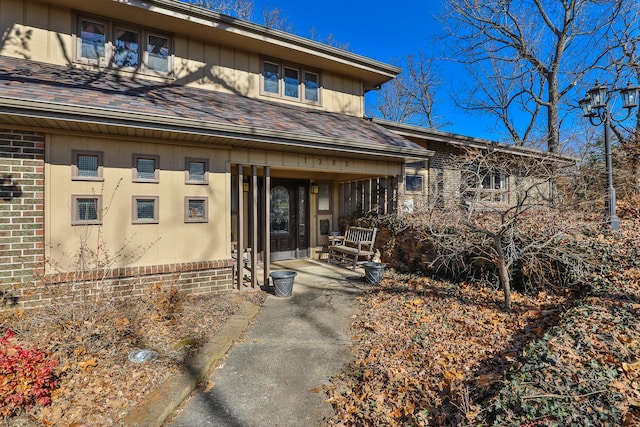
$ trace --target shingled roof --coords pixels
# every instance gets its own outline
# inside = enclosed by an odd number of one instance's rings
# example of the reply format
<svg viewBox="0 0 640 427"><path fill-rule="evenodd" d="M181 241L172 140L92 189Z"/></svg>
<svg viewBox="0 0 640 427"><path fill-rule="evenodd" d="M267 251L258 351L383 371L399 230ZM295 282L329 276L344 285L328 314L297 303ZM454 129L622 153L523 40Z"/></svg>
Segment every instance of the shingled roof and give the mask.
<svg viewBox="0 0 640 427"><path fill-rule="evenodd" d="M14 124L46 129L74 130L134 137L162 138L186 142L200 142L232 146L301 152L320 150L331 150L336 154L364 157L374 156L400 159L427 158L431 152L367 119L247 97L237 93L227 93L146 80L104 72L80 69L69 66L58 66L0 55L0 123Z"/></svg>

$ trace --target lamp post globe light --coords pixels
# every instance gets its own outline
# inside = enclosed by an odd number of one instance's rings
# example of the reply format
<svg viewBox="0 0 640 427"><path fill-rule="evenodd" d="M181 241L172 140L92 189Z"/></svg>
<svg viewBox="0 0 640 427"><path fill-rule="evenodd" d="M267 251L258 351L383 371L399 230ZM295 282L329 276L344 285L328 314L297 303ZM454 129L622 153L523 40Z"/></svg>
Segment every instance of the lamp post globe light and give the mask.
<svg viewBox="0 0 640 427"><path fill-rule="evenodd" d="M606 84L600 84L596 81L594 87L588 90L585 98L579 101L580 106L583 111L584 117L589 118L590 123L595 126L604 125L604 131L607 181L608 203L608 215L607 220L612 230L617 231L620 229L620 224L619 219L616 213L616 198L615 189L613 183L613 173L610 134L611 134L612 115L609 103L611 96L614 92L619 92L622 98L623 106L627 111L626 117L620 120L624 120L629 117L633 108L638 106L638 97L640 94L640 88L629 83L626 87L618 89L614 88L610 89Z"/></svg>

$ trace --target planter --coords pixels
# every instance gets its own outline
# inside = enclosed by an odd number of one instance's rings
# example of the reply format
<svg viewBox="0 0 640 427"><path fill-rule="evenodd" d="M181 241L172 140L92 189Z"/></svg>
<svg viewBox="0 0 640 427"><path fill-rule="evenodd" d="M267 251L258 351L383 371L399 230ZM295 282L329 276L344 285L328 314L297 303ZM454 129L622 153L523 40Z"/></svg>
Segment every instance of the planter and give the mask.
<svg viewBox="0 0 640 427"><path fill-rule="evenodd" d="M269 273L271 278L272 278L275 289L275 295L279 297L288 297L292 295L292 291L295 277L298 274L294 271L286 270L280 270Z"/></svg>
<svg viewBox="0 0 640 427"><path fill-rule="evenodd" d="M375 285L379 284L382 280L386 266L386 264L377 262L367 262L363 264L365 272L365 277L367 282L371 284Z"/></svg>

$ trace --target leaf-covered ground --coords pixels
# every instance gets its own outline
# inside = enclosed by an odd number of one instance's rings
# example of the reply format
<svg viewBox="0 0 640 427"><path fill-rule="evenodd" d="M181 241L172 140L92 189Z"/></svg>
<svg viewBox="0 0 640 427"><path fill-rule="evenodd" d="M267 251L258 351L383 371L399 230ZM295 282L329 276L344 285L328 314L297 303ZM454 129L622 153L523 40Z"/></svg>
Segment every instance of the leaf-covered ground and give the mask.
<svg viewBox="0 0 640 427"><path fill-rule="evenodd" d="M190 297L177 294L174 290L152 289L147 296L122 301L114 299L98 302L89 301L74 307L64 305L26 311L16 310L0 313L0 333L9 328L17 333L15 340L20 346L46 351L51 359L59 361L58 373L60 386L53 394L52 405L44 407L38 407L9 418L0 418L0 426L111 426L122 425L122 419L149 392L168 377L184 369L187 358L219 330L238 307L238 294ZM128 361L128 354L134 349L152 349L160 354L156 361L141 364ZM262 292L239 294L259 305L266 296Z"/></svg>
<svg viewBox="0 0 640 427"><path fill-rule="evenodd" d="M348 370L334 377L327 391L337 413L327 424L339 426L478 425L520 426L577 425L640 425L640 273L636 251L640 230L637 222L624 224L627 231L622 239L616 236L602 237L610 240L619 269L604 276L593 277L589 294L575 297L567 291L557 295L542 293L535 296L513 295L514 308L510 313L502 309L502 294L496 290L471 284L452 284L419 277L388 275L381 284L360 297L360 312L352 326L355 359Z"/></svg>
<svg viewBox="0 0 640 427"><path fill-rule="evenodd" d="M514 294L515 309L509 313L502 310L502 295L491 289L476 287L468 284L460 286L421 277L396 277L386 277L382 284L360 297L360 314L353 326L355 359L350 370L334 378L328 391L337 411L333 425L438 425L459 423L466 417L473 419L481 409L474 401L477 395L495 393L523 346L541 336L547 327L555 323L562 309L568 302L567 297L554 297L544 294L528 299Z"/></svg>

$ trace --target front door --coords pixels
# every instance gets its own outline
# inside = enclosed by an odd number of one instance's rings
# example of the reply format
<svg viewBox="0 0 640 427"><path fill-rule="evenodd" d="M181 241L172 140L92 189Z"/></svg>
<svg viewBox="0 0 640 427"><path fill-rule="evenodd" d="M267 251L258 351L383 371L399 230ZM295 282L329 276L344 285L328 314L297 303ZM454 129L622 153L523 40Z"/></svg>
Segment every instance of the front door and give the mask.
<svg viewBox="0 0 640 427"><path fill-rule="evenodd" d="M300 181L272 180L270 199L270 241L271 261L300 258L309 257L308 181Z"/></svg>

